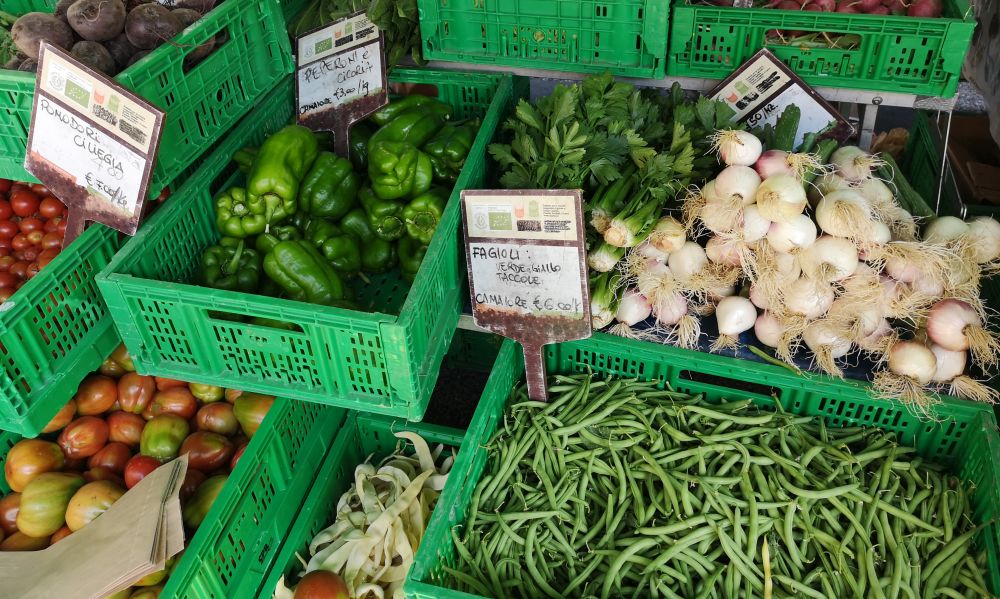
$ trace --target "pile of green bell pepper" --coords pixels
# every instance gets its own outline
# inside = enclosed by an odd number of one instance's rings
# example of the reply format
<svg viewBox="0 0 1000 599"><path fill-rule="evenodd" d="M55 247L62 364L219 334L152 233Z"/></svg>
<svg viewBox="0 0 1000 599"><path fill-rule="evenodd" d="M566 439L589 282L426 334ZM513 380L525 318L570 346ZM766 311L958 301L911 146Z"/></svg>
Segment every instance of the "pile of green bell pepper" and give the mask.
<svg viewBox="0 0 1000 599"><path fill-rule="evenodd" d="M234 154L234 164L247 177L244 185L223 190L214 199L214 214L221 240L202 254L201 283L221 290L270 295L327 306L350 307L351 280L369 283L366 274L377 275L397 270L408 281L414 280L443 214L453 186L477 135L479 120L451 122L452 107L424 95L410 95L389 103L351 129L349 157L340 157L325 149L330 140L298 125L289 125L271 135L258 148L246 148Z"/></svg>

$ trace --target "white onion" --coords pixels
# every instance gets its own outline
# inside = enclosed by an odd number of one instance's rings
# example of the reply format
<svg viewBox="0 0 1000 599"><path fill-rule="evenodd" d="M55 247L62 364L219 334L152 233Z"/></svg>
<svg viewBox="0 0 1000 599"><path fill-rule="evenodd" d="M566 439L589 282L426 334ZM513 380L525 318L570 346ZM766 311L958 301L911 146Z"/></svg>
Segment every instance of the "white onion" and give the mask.
<svg viewBox="0 0 1000 599"><path fill-rule="evenodd" d="M884 267L886 274L900 282L907 283L911 283L924 273L918 264L910 261L898 255L891 255L886 258Z"/></svg>
<svg viewBox="0 0 1000 599"><path fill-rule="evenodd" d="M823 231L834 236L855 239L867 240L871 237L874 218L871 207L865 197L855 190L847 189L832 192L824 196L817 204L815 208L815 215L816 221Z"/></svg>
<svg viewBox="0 0 1000 599"><path fill-rule="evenodd" d="M828 172L819 175L814 181L812 185L809 189L808 196L813 206L824 196L835 191L852 188L850 183L840 175L835 172Z"/></svg>
<svg viewBox="0 0 1000 599"><path fill-rule="evenodd" d="M753 203L757 189L762 181L755 170L747 166L733 165L722 170L715 179L715 194L726 203L741 207Z"/></svg>
<svg viewBox="0 0 1000 599"><path fill-rule="evenodd" d="M681 293L668 293L658 297L652 306L652 313L656 320L659 324L669 326L677 324L687 313L688 309L687 301Z"/></svg>
<svg viewBox="0 0 1000 599"><path fill-rule="evenodd" d="M885 351L885 339L893 333L893 329L888 319L882 318L875 330L861 339L857 340L857 343L864 351L881 353Z"/></svg>
<svg viewBox="0 0 1000 599"><path fill-rule="evenodd" d="M800 250L813 244L817 238L817 229L811 218L804 214L798 214L783 222L772 222L766 237L770 245L778 252L791 252Z"/></svg>
<svg viewBox="0 0 1000 599"><path fill-rule="evenodd" d="M929 298L940 298L944 293L944 287L941 282L934 278L921 273L916 278L910 285L913 290Z"/></svg>
<svg viewBox="0 0 1000 599"><path fill-rule="evenodd" d="M737 336L753 327L757 318L756 309L749 300L741 296L734 295L723 298L718 304L715 311L720 335L718 340L713 345L713 349L718 349L724 347L731 347L735 344Z"/></svg>
<svg viewBox="0 0 1000 599"><path fill-rule="evenodd" d="M733 165L752 166L759 158L763 150L760 140L749 132L738 130L723 130L715 133L712 137L713 147L718 150L719 156L726 165Z"/></svg>
<svg viewBox="0 0 1000 599"><path fill-rule="evenodd" d="M716 234L729 234L736 230L740 225L740 216L741 212L738 207L728 205L723 201L714 201L708 200L699 213L699 218L706 229Z"/></svg>
<svg viewBox="0 0 1000 599"><path fill-rule="evenodd" d="M780 273L779 280L790 282L795 280L801 275L801 270L796 256L788 253L778 252L773 255L778 273Z"/></svg>
<svg viewBox="0 0 1000 599"><path fill-rule="evenodd" d="M830 163L837 167L839 173L848 181L857 182L870 178L872 169L882 164L882 161L855 146L842 146L833 152L830 158Z"/></svg>
<svg viewBox="0 0 1000 599"><path fill-rule="evenodd" d="M676 219L670 216L664 216L657 222L652 230L647 242L661 252L668 254L680 248L686 240L686 231L683 225Z"/></svg>
<svg viewBox="0 0 1000 599"><path fill-rule="evenodd" d="M767 310L771 307L771 303L767 293L760 285L754 285L750 287L748 297L755 306L763 310Z"/></svg>
<svg viewBox="0 0 1000 599"><path fill-rule="evenodd" d="M888 353L888 368L894 374L911 379L921 385L925 385L931 381L937 367L935 354L925 346L917 342L911 341L900 341L892 346Z"/></svg>
<svg viewBox="0 0 1000 599"><path fill-rule="evenodd" d="M967 363L967 353L964 351L954 351L948 350L938 345L932 344L930 348L936 359L936 369L932 376L931 380L935 382L945 383L964 373Z"/></svg>
<svg viewBox="0 0 1000 599"><path fill-rule="evenodd" d="M928 336L936 344L948 350L955 351L969 350L977 364L989 368L997 366L997 356L1000 351L1000 345L992 333L984 328L980 316L972 306L961 300L950 298L937 302L931 309L928 315L926 325Z"/></svg>
<svg viewBox="0 0 1000 599"><path fill-rule="evenodd" d="M959 218L952 216L943 216L934 219L929 223L925 229L923 237L924 241L942 244L953 242L959 240L969 232L969 225Z"/></svg>
<svg viewBox="0 0 1000 599"><path fill-rule="evenodd" d="M755 335L760 342L768 347L775 348L779 346L784 329L780 321L771 313L765 311L757 317L754 327L754 331Z"/></svg>
<svg viewBox="0 0 1000 599"><path fill-rule="evenodd" d="M832 286L826 283L802 277L785 286L783 297L785 306L790 312L812 319L818 318L827 313L833 303L835 294Z"/></svg>
<svg viewBox="0 0 1000 599"><path fill-rule="evenodd" d="M668 262L669 267L674 276L678 281L683 283L688 281L708 264L708 259L704 249L696 243L688 241L679 249L669 255Z"/></svg>
<svg viewBox="0 0 1000 599"><path fill-rule="evenodd" d="M723 264L731 266L740 266L741 262L740 242L735 240L724 238L717 235L710 237L705 247L705 254L710 261L719 264Z"/></svg>
<svg viewBox="0 0 1000 599"><path fill-rule="evenodd" d="M744 207L742 214L742 240L747 243L752 243L764 238L770 230L771 222L762 215L755 203Z"/></svg>
<svg viewBox="0 0 1000 599"><path fill-rule="evenodd" d="M646 259L664 263L668 260L669 252L663 251L651 243L650 239L647 239L635 247L632 252L636 253Z"/></svg>
<svg viewBox="0 0 1000 599"><path fill-rule="evenodd" d="M719 202L723 199L716 191L716 183L714 179L709 181L701 188L700 193L706 202Z"/></svg>
<svg viewBox="0 0 1000 599"><path fill-rule="evenodd" d="M966 237L969 241L973 259L979 264L984 264L1000 258L1000 223L989 217L978 217L969 221Z"/></svg>
<svg viewBox="0 0 1000 599"><path fill-rule="evenodd" d="M807 204L806 194L801 182L789 175L777 175L764 180L757 189L756 202L763 216L772 221L786 221L803 212Z"/></svg>
<svg viewBox="0 0 1000 599"><path fill-rule="evenodd" d="M896 205L896 201L893 192L882 180L874 178L870 178L858 184L855 188L873 207L887 207Z"/></svg>
<svg viewBox="0 0 1000 599"><path fill-rule="evenodd" d="M852 275L858 267L859 262L857 249L848 239L824 235L817 239L815 243L800 252L799 257L799 262L804 274L823 281L832 282L844 279Z"/></svg>
<svg viewBox="0 0 1000 599"><path fill-rule="evenodd" d="M754 167L762 180L774 175L782 174L795 176L795 172L787 162L789 154L785 151L772 149L763 152L755 164Z"/></svg>
<svg viewBox="0 0 1000 599"><path fill-rule="evenodd" d="M630 327L635 325L641 322L650 316L651 312L651 307L646 297L634 289L629 289L624 293L622 297L615 315L616 320Z"/></svg>
<svg viewBox="0 0 1000 599"><path fill-rule="evenodd" d="M851 340L839 334L831 324L824 320L817 320L808 324L803 333L803 339L807 346L815 355L828 350L830 358L837 359L849 354L852 345Z"/></svg>

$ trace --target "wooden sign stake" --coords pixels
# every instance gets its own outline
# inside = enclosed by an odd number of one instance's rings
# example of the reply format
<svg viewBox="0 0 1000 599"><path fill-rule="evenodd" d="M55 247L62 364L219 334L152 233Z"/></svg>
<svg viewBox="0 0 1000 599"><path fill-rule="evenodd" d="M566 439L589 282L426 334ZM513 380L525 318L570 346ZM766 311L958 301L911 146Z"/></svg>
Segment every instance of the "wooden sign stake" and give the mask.
<svg viewBox="0 0 1000 599"><path fill-rule="evenodd" d="M349 130L354 123L367 117L388 102L388 84L384 51L384 34L368 18L363 10L349 16L306 33L298 38L296 85L298 123L315 131L332 131L334 135L334 150L340 157L349 158Z"/></svg>
<svg viewBox="0 0 1000 599"><path fill-rule="evenodd" d="M529 398L547 402L543 348L546 344L591 337L592 329L585 249L581 192L577 190L464 190L461 194L465 247L474 321L477 326L517 341L523 346Z"/></svg>
<svg viewBox="0 0 1000 599"><path fill-rule="evenodd" d="M81 234L87 221L100 222L133 236L139 225L160 141L165 113L106 76L92 69L61 49L44 41L40 47L39 62L24 167L49 188L68 208L67 228L64 237L64 248Z"/></svg>

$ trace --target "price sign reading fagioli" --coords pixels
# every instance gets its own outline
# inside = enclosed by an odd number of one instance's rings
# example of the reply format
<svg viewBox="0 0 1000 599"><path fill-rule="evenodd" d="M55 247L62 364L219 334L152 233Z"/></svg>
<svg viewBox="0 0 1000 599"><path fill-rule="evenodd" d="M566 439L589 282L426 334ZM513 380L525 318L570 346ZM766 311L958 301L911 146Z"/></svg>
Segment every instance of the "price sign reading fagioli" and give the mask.
<svg viewBox="0 0 1000 599"><path fill-rule="evenodd" d="M592 333L589 294L586 270L581 195L579 190L464 190L462 194L463 225L474 321L477 326L518 341L524 348L529 394L533 399L546 400L542 347L549 343L586 338Z"/></svg>
<svg viewBox="0 0 1000 599"><path fill-rule="evenodd" d="M347 157L349 127L353 123L366 117L388 102L388 92L382 33L368 18L363 11L305 34L297 39L297 60L296 87L299 124L317 131L333 131L335 150L341 156Z"/></svg>
<svg viewBox="0 0 1000 599"><path fill-rule="evenodd" d="M136 234L159 144L164 112L49 43L42 43L24 167L54 192L69 208L65 241L67 245L81 233L86 221L101 222L130 235Z"/></svg>

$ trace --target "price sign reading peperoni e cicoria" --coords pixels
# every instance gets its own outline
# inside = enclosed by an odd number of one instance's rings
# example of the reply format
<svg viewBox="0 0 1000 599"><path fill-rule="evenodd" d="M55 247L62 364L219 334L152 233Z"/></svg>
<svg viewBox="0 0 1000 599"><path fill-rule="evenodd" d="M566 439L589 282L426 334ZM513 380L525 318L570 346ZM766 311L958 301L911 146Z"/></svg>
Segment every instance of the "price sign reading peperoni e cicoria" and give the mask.
<svg viewBox="0 0 1000 599"><path fill-rule="evenodd" d="M159 145L164 112L103 75L91 69L57 47L46 42L41 45L25 167L68 206L68 216L65 242L66 246L81 233L86 221L101 222L130 235L136 234Z"/></svg>
<svg viewBox="0 0 1000 599"><path fill-rule="evenodd" d="M589 294L586 269L581 199L580 190L464 190L462 194L463 225L474 321L477 326L518 341L524 349L529 396L535 399L546 400L544 367L541 348L548 343L586 338L592 333Z"/></svg>
<svg viewBox="0 0 1000 599"><path fill-rule="evenodd" d="M348 150L348 132L353 123L366 117L388 102L386 67L383 51L383 34L362 11L302 35L297 41L297 60L296 87L299 124L317 131L333 131L336 154L346 158Z"/></svg>

